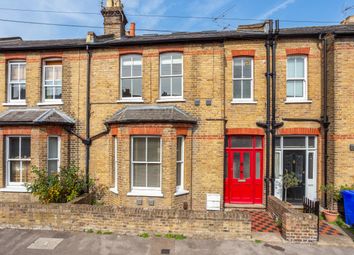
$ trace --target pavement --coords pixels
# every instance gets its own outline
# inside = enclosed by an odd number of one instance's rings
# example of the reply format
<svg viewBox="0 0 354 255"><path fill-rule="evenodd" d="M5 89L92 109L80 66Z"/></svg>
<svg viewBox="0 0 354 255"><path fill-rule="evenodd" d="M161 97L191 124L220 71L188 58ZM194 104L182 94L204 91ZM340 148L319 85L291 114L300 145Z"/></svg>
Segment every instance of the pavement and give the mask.
<svg viewBox="0 0 354 255"><path fill-rule="evenodd" d="M339 243L335 246L329 245L300 245L277 241L277 239L265 241L269 236L265 234L262 236L256 236L254 240L246 241L239 240L235 241L197 240L192 238L188 238L184 240L174 240L163 238L145 238L130 236L121 236L113 234L104 235L102 234L77 232L64 232L36 230L0 229L0 255L54 255L58 254L71 255L111 255L115 254L130 255L158 255L162 254L181 255L220 255L227 254L256 255L260 254L264 255L268 254L275 255L279 254L300 255L324 254L329 255L349 255L354 254L354 250L353 245L349 246Z"/></svg>

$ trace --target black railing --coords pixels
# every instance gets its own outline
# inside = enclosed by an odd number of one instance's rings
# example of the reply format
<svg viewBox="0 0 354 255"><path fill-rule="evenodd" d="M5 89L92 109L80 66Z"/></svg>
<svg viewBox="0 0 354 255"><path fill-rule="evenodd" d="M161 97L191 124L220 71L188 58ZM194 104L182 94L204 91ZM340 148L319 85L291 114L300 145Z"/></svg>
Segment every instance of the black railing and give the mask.
<svg viewBox="0 0 354 255"><path fill-rule="evenodd" d="M309 213L313 214L317 216L317 241L319 241L320 227L320 205L319 201L314 201L309 199L305 197L303 199L303 212L305 213Z"/></svg>

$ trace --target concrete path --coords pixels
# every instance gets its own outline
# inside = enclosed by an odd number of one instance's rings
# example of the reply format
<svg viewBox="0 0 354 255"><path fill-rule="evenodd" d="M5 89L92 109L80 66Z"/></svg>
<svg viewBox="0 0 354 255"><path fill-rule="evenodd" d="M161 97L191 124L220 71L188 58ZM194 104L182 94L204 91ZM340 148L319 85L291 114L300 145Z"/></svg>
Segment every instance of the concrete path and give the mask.
<svg viewBox="0 0 354 255"><path fill-rule="evenodd" d="M354 247L307 245L297 245L286 243L268 243L252 241L220 241L187 239L182 241L178 241L161 238L149 238L145 239L138 237L118 236L113 234L109 235L100 235L98 234L46 231L3 229L0 232L0 255L39 255L44 254L54 255L58 254L71 255L109 255L113 254L132 255L138 255L142 254L151 255L169 254L188 255L208 255L214 254L219 255L228 254L255 255L260 254L264 255L268 254L275 255L279 254L300 255L322 254L337 255L349 255L354 254Z"/></svg>

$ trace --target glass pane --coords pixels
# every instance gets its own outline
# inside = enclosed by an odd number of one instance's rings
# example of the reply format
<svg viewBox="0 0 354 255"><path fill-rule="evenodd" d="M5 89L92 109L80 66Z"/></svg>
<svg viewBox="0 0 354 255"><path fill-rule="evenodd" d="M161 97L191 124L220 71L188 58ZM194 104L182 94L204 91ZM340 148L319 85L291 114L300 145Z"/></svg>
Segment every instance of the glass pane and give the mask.
<svg viewBox="0 0 354 255"><path fill-rule="evenodd" d="M19 80L23 80L22 81L26 80L26 64L20 64L19 69Z"/></svg>
<svg viewBox="0 0 354 255"><path fill-rule="evenodd" d="M243 98L246 99L250 99L251 97L251 80L243 80Z"/></svg>
<svg viewBox="0 0 354 255"><path fill-rule="evenodd" d="M280 147L281 145L281 138L280 137L276 137L275 144L276 147Z"/></svg>
<svg viewBox="0 0 354 255"><path fill-rule="evenodd" d="M162 64L161 67L161 75L171 75L172 70L171 69L171 64Z"/></svg>
<svg viewBox="0 0 354 255"><path fill-rule="evenodd" d="M142 97L142 79L140 78L136 79L134 79L133 82L133 97Z"/></svg>
<svg viewBox="0 0 354 255"><path fill-rule="evenodd" d="M312 153L309 153L308 158L308 179L313 179L313 175L314 163L314 153L310 152Z"/></svg>
<svg viewBox="0 0 354 255"><path fill-rule="evenodd" d="M161 78L161 96L171 96L171 78L167 77L169 78Z"/></svg>
<svg viewBox="0 0 354 255"><path fill-rule="evenodd" d="M133 160L136 161L145 161L146 159L146 140L143 136L142 138L136 137L138 138L133 138Z"/></svg>
<svg viewBox="0 0 354 255"><path fill-rule="evenodd" d="M45 87L45 99L53 99L53 89L54 91L53 87Z"/></svg>
<svg viewBox="0 0 354 255"><path fill-rule="evenodd" d="M21 86L20 84L20 99L24 99L23 100L26 98L26 85L22 84Z"/></svg>
<svg viewBox="0 0 354 255"><path fill-rule="evenodd" d="M11 84L11 99L16 100L20 99L20 95L19 86L16 84Z"/></svg>
<svg viewBox="0 0 354 255"><path fill-rule="evenodd" d="M49 137L48 140L48 158L51 159L55 159L59 157L58 154L58 138L56 137Z"/></svg>
<svg viewBox="0 0 354 255"><path fill-rule="evenodd" d="M172 74L175 75L182 75L182 64L173 64L172 67Z"/></svg>
<svg viewBox="0 0 354 255"><path fill-rule="evenodd" d="M252 59L250 58L244 58L243 65L243 78L252 78Z"/></svg>
<svg viewBox="0 0 354 255"><path fill-rule="evenodd" d="M26 181L27 183L29 179L28 177L31 169L30 162L31 161L22 161L22 182L26 183Z"/></svg>
<svg viewBox="0 0 354 255"><path fill-rule="evenodd" d="M54 69L54 79L57 80L61 80L62 78L62 66L55 66Z"/></svg>
<svg viewBox="0 0 354 255"><path fill-rule="evenodd" d="M281 153L277 152L275 154L275 163L274 161L275 167L274 165L275 173L275 177L276 179L279 178L280 172L280 167L279 169L280 163L280 154Z"/></svg>
<svg viewBox="0 0 354 255"><path fill-rule="evenodd" d="M290 78L295 78L295 58L291 58L293 57L287 59L287 77Z"/></svg>
<svg viewBox="0 0 354 255"><path fill-rule="evenodd" d="M148 164L148 182L147 187L160 187L160 164Z"/></svg>
<svg viewBox="0 0 354 255"><path fill-rule="evenodd" d="M142 76L142 72L141 57L134 57L134 64L132 68L133 77L134 76Z"/></svg>
<svg viewBox="0 0 354 255"><path fill-rule="evenodd" d="M234 58L234 78L242 78L242 59L240 58Z"/></svg>
<svg viewBox="0 0 354 255"><path fill-rule="evenodd" d="M181 184L181 163L177 163L176 172L176 186L180 186Z"/></svg>
<svg viewBox="0 0 354 255"><path fill-rule="evenodd" d="M177 137L177 161L181 161L182 159L182 143L183 137Z"/></svg>
<svg viewBox="0 0 354 255"><path fill-rule="evenodd" d="M130 57L123 57L122 60L122 66L121 70L122 72L121 77L131 77L131 65L132 63Z"/></svg>
<svg viewBox="0 0 354 255"><path fill-rule="evenodd" d="M21 176L20 165L20 161L11 161L10 164L10 182L21 182Z"/></svg>
<svg viewBox="0 0 354 255"><path fill-rule="evenodd" d="M235 148L251 148L253 147L252 142L252 136L232 136L231 139L231 146Z"/></svg>
<svg viewBox="0 0 354 255"><path fill-rule="evenodd" d="M283 146L286 147L305 147L305 137L284 137L283 140Z"/></svg>
<svg viewBox="0 0 354 255"><path fill-rule="evenodd" d="M170 65L172 63L171 54L163 54L159 56L161 57L160 58L161 64L169 65L168 64Z"/></svg>
<svg viewBox="0 0 354 255"><path fill-rule="evenodd" d="M22 141L21 148L21 158L26 159L27 159L31 157L31 144L30 140L31 141L30 137L22 137L21 140Z"/></svg>
<svg viewBox="0 0 354 255"><path fill-rule="evenodd" d="M244 179L246 179L250 178L250 153L248 152L243 154L243 171Z"/></svg>
<svg viewBox="0 0 354 255"><path fill-rule="evenodd" d="M240 153L234 153L233 156L233 178L238 179L240 178Z"/></svg>
<svg viewBox="0 0 354 255"><path fill-rule="evenodd" d="M234 88L233 89L233 98L242 98L241 89L241 80L237 80L233 81Z"/></svg>
<svg viewBox="0 0 354 255"><path fill-rule="evenodd" d="M262 148L262 137L258 136L256 138L256 148Z"/></svg>
<svg viewBox="0 0 354 255"><path fill-rule="evenodd" d="M295 95L295 97L301 97L305 96L303 94L303 82L305 81L294 81Z"/></svg>
<svg viewBox="0 0 354 255"><path fill-rule="evenodd" d="M260 179L261 171L261 154L260 152L256 152L256 179Z"/></svg>
<svg viewBox="0 0 354 255"><path fill-rule="evenodd" d="M49 160L48 163L48 174L54 174L58 172L58 161L56 160Z"/></svg>
<svg viewBox="0 0 354 255"><path fill-rule="evenodd" d="M179 63L177 64L182 64L182 54L180 53L174 53L170 54L172 57L172 61L174 64Z"/></svg>
<svg viewBox="0 0 354 255"><path fill-rule="evenodd" d="M47 66L46 66L44 71L45 73L45 80L53 80L54 78L53 67Z"/></svg>
<svg viewBox="0 0 354 255"><path fill-rule="evenodd" d="M60 87L55 87L55 99L61 99L62 97L62 88Z"/></svg>
<svg viewBox="0 0 354 255"><path fill-rule="evenodd" d="M302 78L304 77L305 69L304 71L305 67L304 60L306 60L302 57L298 57L297 59L296 57L296 72L295 74L297 78Z"/></svg>
<svg viewBox="0 0 354 255"><path fill-rule="evenodd" d="M308 137L308 144L309 148L315 148L315 137Z"/></svg>
<svg viewBox="0 0 354 255"><path fill-rule="evenodd" d="M10 67L11 72L10 77L12 78L9 78L13 81L18 81L19 79L19 66L16 64L11 64Z"/></svg>
<svg viewBox="0 0 354 255"><path fill-rule="evenodd" d="M146 164L134 164L133 167L133 186L138 187L146 187Z"/></svg>
<svg viewBox="0 0 354 255"><path fill-rule="evenodd" d="M122 97L131 97L131 92L132 94L131 87L131 79L123 79L121 80L122 84Z"/></svg>
<svg viewBox="0 0 354 255"><path fill-rule="evenodd" d="M18 159L19 157L19 144L20 138L18 137L10 137L9 140L9 158L12 159Z"/></svg>
<svg viewBox="0 0 354 255"><path fill-rule="evenodd" d="M173 77L172 80L172 96L182 96L182 78L180 77Z"/></svg>
<svg viewBox="0 0 354 255"><path fill-rule="evenodd" d="M147 150L148 157L147 161L150 162L160 162L160 138L148 138L148 145Z"/></svg>
<svg viewBox="0 0 354 255"><path fill-rule="evenodd" d="M287 87L286 89L287 93L287 97L293 97L295 96L294 91L294 81L287 81Z"/></svg>

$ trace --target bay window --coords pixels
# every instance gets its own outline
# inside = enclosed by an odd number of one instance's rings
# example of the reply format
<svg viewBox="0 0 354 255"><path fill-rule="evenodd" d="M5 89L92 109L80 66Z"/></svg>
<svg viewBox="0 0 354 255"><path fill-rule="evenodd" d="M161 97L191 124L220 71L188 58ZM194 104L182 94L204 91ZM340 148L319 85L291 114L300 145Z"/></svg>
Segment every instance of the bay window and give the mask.
<svg viewBox="0 0 354 255"><path fill-rule="evenodd" d="M114 193L118 193L118 140L117 136L114 136L113 139L113 163L112 180L112 188L109 190L112 191Z"/></svg>
<svg viewBox="0 0 354 255"><path fill-rule="evenodd" d="M48 174L54 174L59 172L60 168L60 137L56 136L52 136L48 137L48 149L47 164Z"/></svg>
<svg viewBox="0 0 354 255"><path fill-rule="evenodd" d="M26 97L26 62L24 61L10 61L8 64L8 102L11 103L25 103Z"/></svg>
<svg viewBox="0 0 354 255"><path fill-rule="evenodd" d="M307 56L289 56L287 59L287 75L286 92L286 96L287 96L286 100L290 102L303 101L307 100Z"/></svg>
<svg viewBox="0 0 354 255"><path fill-rule="evenodd" d="M162 100L167 99L183 99L183 53L165 53L160 55L160 97Z"/></svg>
<svg viewBox="0 0 354 255"><path fill-rule="evenodd" d="M183 136L179 136L178 138L177 136L177 144L176 167L176 193L183 192L184 190L184 138Z"/></svg>
<svg viewBox="0 0 354 255"><path fill-rule="evenodd" d="M121 83L121 100L142 100L142 55L126 55L121 57L121 75L120 79Z"/></svg>

